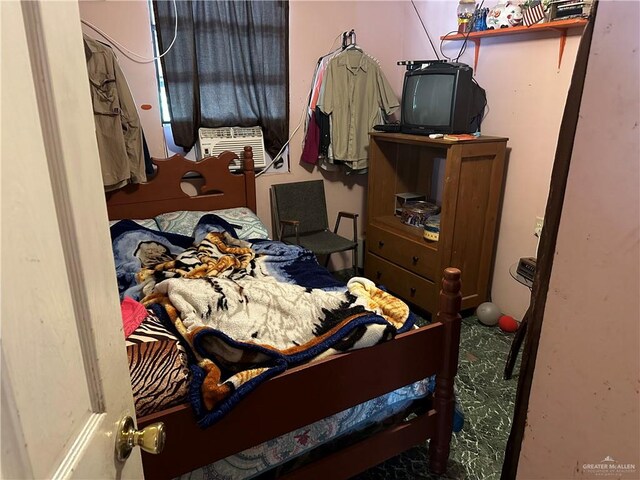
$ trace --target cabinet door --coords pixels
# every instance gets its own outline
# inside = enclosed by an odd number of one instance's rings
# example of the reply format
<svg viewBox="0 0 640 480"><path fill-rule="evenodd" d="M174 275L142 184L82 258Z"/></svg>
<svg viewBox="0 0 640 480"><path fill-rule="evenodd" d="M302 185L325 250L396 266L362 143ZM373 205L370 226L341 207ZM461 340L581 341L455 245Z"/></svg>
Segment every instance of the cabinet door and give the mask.
<svg viewBox="0 0 640 480"><path fill-rule="evenodd" d="M441 229L439 246L441 250L441 269L451 266L461 269L462 279L463 308L472 308L487 300L493 267L499 210L503 187L505 141L486 143L457 145L451 148L447 160L442 208Z"/></svg>

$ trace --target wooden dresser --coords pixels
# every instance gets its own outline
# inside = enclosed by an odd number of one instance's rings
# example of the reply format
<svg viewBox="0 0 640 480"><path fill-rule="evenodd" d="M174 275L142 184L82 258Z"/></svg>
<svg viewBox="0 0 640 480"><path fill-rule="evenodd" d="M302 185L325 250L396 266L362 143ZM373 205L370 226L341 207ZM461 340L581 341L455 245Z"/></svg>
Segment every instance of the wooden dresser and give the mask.
<svg viewBox="0 0 640 480"><path fill-rule="evenodd" d="M460 142L431 139L427 136L374 132L370 137L365 275L407 301L431 313L438 312L438 290L443 269L451 265L462 269L462 309L473 308L488 299L495 249L496 234L503 189L507 138L483 136L475 140ZM419 193L442 207L439 240L435 242L424 240L422 228L405 225L396 214L396 194L407 192Z"/></svg>

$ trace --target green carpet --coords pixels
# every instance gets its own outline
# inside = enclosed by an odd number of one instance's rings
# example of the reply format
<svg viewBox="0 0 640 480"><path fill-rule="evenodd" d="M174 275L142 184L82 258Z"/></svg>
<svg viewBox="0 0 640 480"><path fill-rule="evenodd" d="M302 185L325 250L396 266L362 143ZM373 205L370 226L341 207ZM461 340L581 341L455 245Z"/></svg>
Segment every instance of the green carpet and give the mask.
<svg viewBox="0 0 640 480"><path fill-rule="evenodd" d="M354 480L419 479L493 480L500 477L504 454L512 419L518 375L506 382L502 377L505 363L513 335L504 333L497 327L488 327L480 324L474 316L463 319L458 374L455 385L458 401L464 413L465 423L463 430L453 436L447 474L443 476L431 475L428 468L428 444L413 448L355 477ZM514 371L519 372L519 363Z"/></svg>

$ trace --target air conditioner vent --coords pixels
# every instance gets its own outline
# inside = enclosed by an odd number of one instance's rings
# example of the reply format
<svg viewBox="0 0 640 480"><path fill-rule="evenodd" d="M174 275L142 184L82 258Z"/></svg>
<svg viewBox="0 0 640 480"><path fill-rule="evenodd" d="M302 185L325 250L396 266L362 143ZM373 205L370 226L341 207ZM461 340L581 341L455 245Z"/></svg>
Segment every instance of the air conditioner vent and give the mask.
<svg viewBox="0 0 640 480"><path fill-rule="evenodd" d="M266 163L263 134L261 128L257 127L235 127L203 128L199 128L198 155L199 160L209 156L217 156L225 150L235 152L242 160L245 146L251 146L253 151L254 167L260 169L265 167ZM230 166L233 171L241 168L241 161L234 161Z"/></svg>

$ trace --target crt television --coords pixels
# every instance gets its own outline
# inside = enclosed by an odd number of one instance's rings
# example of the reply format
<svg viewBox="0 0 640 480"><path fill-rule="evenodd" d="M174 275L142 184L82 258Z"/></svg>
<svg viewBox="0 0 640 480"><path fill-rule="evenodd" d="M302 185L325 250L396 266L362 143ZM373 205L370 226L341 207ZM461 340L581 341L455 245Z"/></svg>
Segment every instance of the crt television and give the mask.
<svg viewBox="0 0 640 480"><path fill-rule="evenodd" d="M426 62L409 62L405 76L402 95L401 120L400 124L402 133L422 134L441 133L474 133L479 130L486 104L486 96L484 90L473 80L473 68L463 63Z"/></svg>

